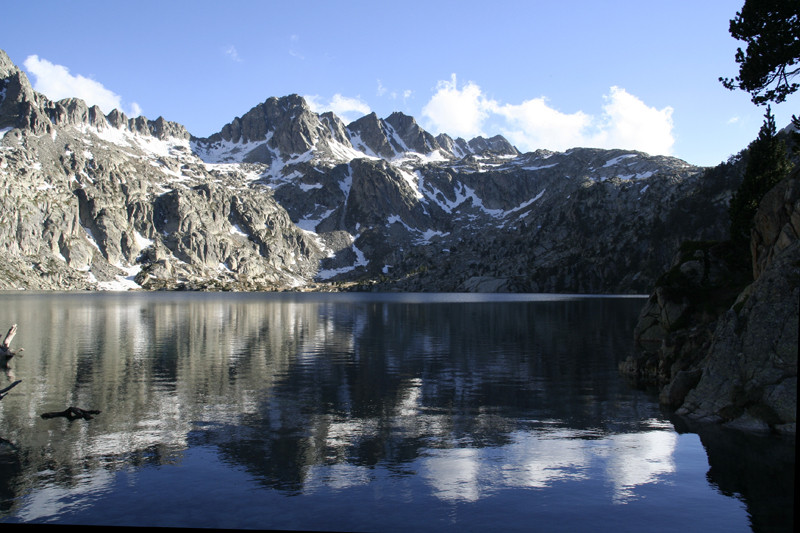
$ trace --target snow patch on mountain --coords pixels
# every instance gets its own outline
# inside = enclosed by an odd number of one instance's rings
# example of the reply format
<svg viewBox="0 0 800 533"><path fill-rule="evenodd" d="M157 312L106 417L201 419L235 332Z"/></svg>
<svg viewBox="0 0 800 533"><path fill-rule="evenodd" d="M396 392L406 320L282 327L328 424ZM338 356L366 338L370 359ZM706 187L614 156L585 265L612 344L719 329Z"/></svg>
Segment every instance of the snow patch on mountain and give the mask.
<svg viewBox="0 0 800 533"><path fill-rule="evenodd" d="M412 173L400 167L396 167L396 170L408 185L413 192L414 196L417 200L422 199L424 196L420 191L418 186L419 182L419 171Z"/></svg>
<svg viewBox="0 0 800 533"><path fill-rule="evenodd" d="M347 166L347 172L343 180L340 181L338 185L344 194L345 199L344 202L346 204L349 198L350 193L352 186L353 181L352 168L349 163Z"/></svg>
<svg viewBox="0 0 800 533"><path fill-rule="evenodd" d="M437 149L429 153L423 154L418 152L410 151L403 152L395 156L390 162L393 165L398 167L407 166L415 167L421 165L436 163L442 163L450 161L450 158L442 151Z"/></svg>
<svg viewBox="0 0 800 533"><path fill-rule="evenodd" d="M603 167L606 168L617 165L622 161L626 159L633 158L637 157L637 154L625 154L613 158L609 160L605 163Z"/></svg>
<svg viewBox="0 0 800 533"><path fill-rule="evenodd" d="M350 241L350 250L354 253L355 257L353 264L347 266L331 269L323 269L318 272L316 278L321 281L325 281L342 274L350 272L360 267L368 267L369 261L363 252L355 244L356 238L351 234L346 235Z"/></svg>
<svg viewBox="0 0 800 533"><path fill-rule="evenodd" d="M416 234L414 240L414 244L418 245L431 244L433 237L444 237L450 234L449 233L431 229L424 229L424 230L410 226L398 215L392 215L387 218L387 225L398 224L404 227L407 232Z"/></svg>
<svg viewBox="0 0 800 533"><path fill-rule="evenodd" d="M335 210L335 209L330 209L324 212L320 215L316 217L312 218L309 217L298 220L295 224L301 229L305 231L314 232L316 231L316 227L324 220L328 218ZM320 207L317 203L314 209Z"/></svg>
<svg viewBox="0 0 800 533"><path fill-rule="evenodd" d="M191 150L207 163L242 163L247 155L254 150L266 144L273 136L275 132L268 132L265 138L257 141L236 142L221 140L210 143L203 142L195 140L190 141Z"/></svg>
<svg viewBox="0 0 800 533"><path fill-rule="evenodd" d="M249 234L237 224L232 224L228 232L232 235L237 235L246 238L250 237L249 236Z"/></svg>
<svg viewBox="0 0 800 533"><path fill-rule="evenodd" d="M370 149L367 145L362 139L360 134L349 132L349 137L351 144L355 150L365 155L366 157L374 159L381 159L372 149Z"/></svg>
<svg viewBox="0 0 800 533"><path fill-rule="evenodd" d="M92 133L102 140L122 148L135 148L151 156L170 158L179 158L191 156L191 148L188 140L175 137L169 137L163 140L155 137L134 132L124 129L112 127L99 127L84 125L79 129L84 133Z"/></svg>
<svg viewBox="0 0 800 533"><path fill-rule="evenodd" d="M377 156L369 155L363 151L352 146L348 146L335 140L327 141L327 146L332 156L332 160L336 162L348 162L354 159L366 158L369 159L379 159Z"/></svg>
<svg viewBox="0 0 800 533"><path fill-rule="evenodd" d="M521 167L522 170L532 171L536 171L551 168L558 166L558 162L553 164L536 166L529 166Z"/></svg>
<svg viewBox="0 0 800 533"><path fill-rule="evenodd" d="M543 196L547 189L544 189L534 197L518 205L517 207L504 211L503 217L506 217L510 215L518 212L528 207L537 201Z"/></svg>

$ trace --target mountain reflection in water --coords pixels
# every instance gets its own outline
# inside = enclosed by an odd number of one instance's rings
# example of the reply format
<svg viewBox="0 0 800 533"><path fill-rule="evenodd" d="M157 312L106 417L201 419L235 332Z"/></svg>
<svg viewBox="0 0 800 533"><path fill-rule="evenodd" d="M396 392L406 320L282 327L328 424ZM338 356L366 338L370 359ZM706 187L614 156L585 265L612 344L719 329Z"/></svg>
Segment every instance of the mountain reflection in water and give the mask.
<svg viewBox="0 0 800 533"><path fill-rule="evenodd" d="M631 330L643 300L632 298L580 298L543 296L246 294L1 294L0 325L20 324L15 344L25 348L25 356L12 361L6 378L24 380L0 406L0 515L0 520L94 524L353 530L480 528L529 529L532 520L545 530L608 529L694 529L703 525L730 530L750 530L746 494L724 494L705 478L709 461L696 433L677 433L650 396L631 389L617 374L617 363L631 352ZM103 411L92 421L41 420L37 415L72 405Z"/></svg>

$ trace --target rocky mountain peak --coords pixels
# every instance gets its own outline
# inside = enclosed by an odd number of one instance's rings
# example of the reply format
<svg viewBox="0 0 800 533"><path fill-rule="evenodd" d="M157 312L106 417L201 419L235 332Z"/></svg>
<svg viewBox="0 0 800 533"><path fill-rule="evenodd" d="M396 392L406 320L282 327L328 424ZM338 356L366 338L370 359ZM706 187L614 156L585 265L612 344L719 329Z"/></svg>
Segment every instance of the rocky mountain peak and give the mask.
<svg viewBox="0 0 800 533"><path fill-rule="evenodd" d="M399 150L400 146L393 146L387 133L384 122L379 118L374 111L349 124L347 127L353 147L369 155L387 159L393 158Z"/></svg>
<svg viewBox="0 0 800 533"><path fill-rule="evenodd" d="M67 98L57 101L52 101L34 91L25 73L15 66L6 53L0 49L0 128L23 128L38 134L51 131L55 128L67 126L90 126L100 129L111 127L157 138L163 140L170 138L189 139L190 135L183 126L160 117L153 122L142 116L130 119L117 109L112 110L106 117L97 105L89 106L84 100L77 98Z"/></svg>
<svg viewBox="0 0 800 533"><path fill-rule="evenodd" d="M155 121L151 121L149 125L150 133L155 137L159 139L164 140L171 138L175 138L188 140L191 136L182 124L166 120L163 116L159 116Z"/></svg>
<svg viewBox="0 0 800 533"><path fill-rule="evenodd" d="M441 133L435 137L438 144L446 151L452 154L455 158L459 159L471 154L472 150L466 140L460 137L454 140L450 136L445 133Z"/></svg>
<svg viewBox="0 0 800 533"><path fill-rule="evenodd" d="M300 109L304 111L311 111L311 108L303 97L297 94L291 94L281 97L272 97L267 101L274 101L286 111L286 112L293 111Z"/></svg>
<svg viewBox="0 0 800 533"><path fill-rule="evenodd" d="M385 122L390 125L396 134L408 150L424 154L430 153L441 148L432 135L421 128L413 117L404 114L400 112L395 112L385 119Z"/></svg>
<svg viewBox="0 0 800 533"><path fill-rule="evenodd" d="M379 126L380 120L375 111L373 111L367 114L356 120L347 125L347 128L351 130L362 130L366 125L372 125Z"/></svg>
<svg viewBox="0 0 800 533"><path fill-rule="evenodd" d="M328 111L319 115L319 119L328 129L333 139L340 143L349 145L350 143L347 133L346 125L342 121L341 119L332 112Z"/></svg>
<svg viewBox="0 0 800 533"><path fill-rule="evenodd" d="M251 109L241 117L237 117L218 132L207 138L194 138L195 146L201 156L209 160L218 161L239 161L270 164L277 156L285 159L307 152L316 146L319 140L331 137L330 118L326 126L321 122L319 117L301 96L293 94L282 97L271 97Z"/></svg>
<svg viewBox="0 0 800 533"><path fill-rule="evenodd" d="M102 128L108 126L107 120L98 106L89 107L84 100L76 98L67 98L56 102L46 101L45 108L51 121L55 125L79 125L84 124Z"/></svg>
<svg viewBox="0 0 800 533"><path fill-rule="evenodd" d="M17 127L45 126L41 108L43 97L34 91L25 73L15 65L4 51L0 49L0 128Z"/></svg>
<svg viewBox="0 0 800 533"><path fill-rule="evenodd" d="M510 155L515 156L521 153L501 135L496 135L488 139L481 136L476 137L469 141L468 144L472 151L476 153L483 152L493 152L499 155Z"/></svg>
<svg viewBox="0 0 800 533"><path fill-rule="evenodd" d="M401 112L395 112L385 119L380 119L374 111L346 125L331 111L320 114L315 113L302 96L294 94L283 97L271 97L226 125L217 133L207 138L192 138L195 152L207 162L242 162L267 164L283 173L289 172L286 167L313 158L318 161L345 162L361 157L371 157L390 161L409 153L431 156L458 159L470 154L489 152L496 156L515 155L520 153L500 135L488 139L478 138L471 145L462 139L454 141L445 135L440 137L442 142L421 127L414 118Z"/></svg>
<svg viewBox="0 0 800 533"><path fill-rule="evenodd" d="M11 60L4 50L0 49L0 79L8 77L12 72L18 70L15 64Z"/></svg>

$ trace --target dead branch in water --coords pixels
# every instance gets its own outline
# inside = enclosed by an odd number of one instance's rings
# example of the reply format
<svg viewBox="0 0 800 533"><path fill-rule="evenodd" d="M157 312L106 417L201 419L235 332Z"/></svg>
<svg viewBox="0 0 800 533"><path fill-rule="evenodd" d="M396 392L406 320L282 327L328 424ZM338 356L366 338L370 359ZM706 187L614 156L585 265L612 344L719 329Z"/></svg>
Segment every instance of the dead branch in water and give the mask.
<svg viewBox="0 0 800 533"><path fill-rule="evenodd" d="M75 407L70 407L63 411L43 413L40 418L46 419L58 417L64 417L72 421L81 418L88 420L94 419L92 415L96 415L101 413L101 411L95 410L86 410Z"/></svg>
<svg viewBox="0 0 800 533"><path fill-rule="evenodd" d="M17 352L11 351L10 346L11 342L16 334L17 328L17 324L13 324L6 335L3 341L0 345L0 356L3 356L7 358L12 358ZM20 348L19 353L25 349Z"/></svg>
<svg viewBox="0 0 800 533"><path fill-rule="evenodd" d="M21 382L21 380L17 380L7 387L0 390L0 400L1 400L6 396L8 391L9 391Z"/></svg>

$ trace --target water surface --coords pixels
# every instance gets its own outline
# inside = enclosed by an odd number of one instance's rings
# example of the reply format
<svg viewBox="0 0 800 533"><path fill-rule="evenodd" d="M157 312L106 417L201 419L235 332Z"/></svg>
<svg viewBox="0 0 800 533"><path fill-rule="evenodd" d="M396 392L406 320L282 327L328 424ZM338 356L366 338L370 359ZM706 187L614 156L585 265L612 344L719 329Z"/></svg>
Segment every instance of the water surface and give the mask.
<svg viewBox="0 0 800 533"><path fill-rule="evenodd" d="M0 522L358 531L439 530L611 531L790 530L794 456L786 440L743 437L720 430L689 428L662 412L652 396L633 389L617 374L617 363L630 353L633 324L644 301L638 298L598 298L540 295L235 294L177 293L51 294L0 293L0 328L20 324L13 346L26 348L0 378L0 389L16 378L24 380L0 404ZM41 419L40 414L72 406L103 411L94 420Z"/></svg>

